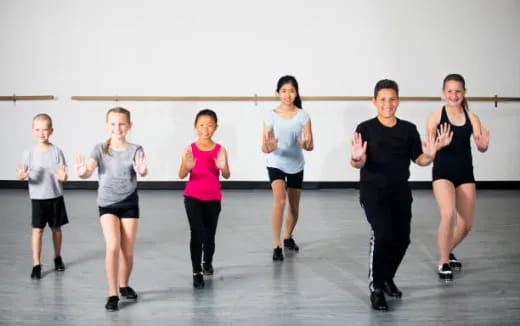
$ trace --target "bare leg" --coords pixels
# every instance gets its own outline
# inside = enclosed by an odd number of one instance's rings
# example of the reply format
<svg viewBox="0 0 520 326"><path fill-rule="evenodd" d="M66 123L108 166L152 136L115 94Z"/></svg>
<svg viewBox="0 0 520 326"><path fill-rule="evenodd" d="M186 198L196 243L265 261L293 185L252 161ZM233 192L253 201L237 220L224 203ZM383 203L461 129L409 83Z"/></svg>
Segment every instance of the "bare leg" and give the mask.
<svg viewBox="0 0 520 326"><path fill-rule="evenodd" d="M301 189L292 188L288 188L288 202L289 204L286 219L286 228L285 232L284 239L290 238L295 227L297 223L299 215L299 205L301 193Z"/></svg>
<svg viewBox="0 0 520 326"><path fill-rule="evenodd" d="M63 239L61 228L59 227L55 227L57 228L51 228L52 232L52 237L54 249L54 256L55 258L61 255L62 237Z"/></svg>
<svg viewBox="0 0 520 326"><path fill-rule="evenodd" d="M32 248L33 266L35 266L40 265L40 261L42 246L42 237L44 229L42 228L32 228Z"/></svg>
<svg viewBox="0 0 520 326"><path fill-rule="evenodd" d="M109 288L109 296L117 296L118 294L117 288L118 266L119 254L121 247L120 245L121 241L120 220L117 216L110 214L103 214L100 219L105 241L106 251L105 264L107 277Z"/></svg>
<svg viewBox="0 0 520 326"><path fill-rule="evenodd" d="M451 251L465 238L471 229L473 224L474 216L475 205L476 195L476 188L474 183L469 183L467 184L463 184L456 188L456 198L457 218L457 222L455 227L454 232L453 238L451 244Z"/></svg>
<svg viewBox="0 0 520 326"><path fill-rule="evenodd" d="M274 243L274 248L281 247L281 240L280 238L283 221L283 213L285 205L286 199L285 185L285 181L278 179L272 182L271 185L273 193L273 199L272 222L272 228Z"/></svg>
<svg viewBox="0 0 520 326"><path fill-rule="evenodd" d="M121 222L121 249L120 264L119 277L120 287L127 287L128 285L130 275L132 270L134 258L134 247L138 226L139 218L122 218L120 222Z"/></svg>
<svg viewBox="0 0 520 326"><path fill-rule="evenodd" d="M433 190L440 212L440 218L441 218L438 230L438 244L440 256L439 264L443 264L448 263L449 257L449 253L451 252L452 248L454 229L453 224L456 213L455 208L455 190L453 184L447 180L441 179L433 182Z"/></svg>

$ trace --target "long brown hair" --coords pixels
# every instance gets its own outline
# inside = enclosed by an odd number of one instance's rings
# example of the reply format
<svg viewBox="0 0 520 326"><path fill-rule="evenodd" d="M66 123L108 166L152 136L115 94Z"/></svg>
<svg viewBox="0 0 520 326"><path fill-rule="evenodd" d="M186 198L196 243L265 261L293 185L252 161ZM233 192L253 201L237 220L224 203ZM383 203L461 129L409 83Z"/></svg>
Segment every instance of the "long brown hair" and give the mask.
<svg viewBox="0 0 520 326"><path fill-rule="evenodd" d="M126 117L129 123L131 122L131 116L130 111L122 107L115 107L110 109L109 109L106 114L106 119L108 122L108 118L111 113L117 113L124 114ZM109 149L111 142L111 138L108 138L103 147L103 153L106 155L110 155L109 153Z"/></svg>
<svg viewBox="0 0 520 326"><path fill-rule="evenodd" d="M446 76L443 81L443 91L445 87L447 82L450 81L456 81L462 83L462 86L465 92L466 91L465 82L465 81L462 75L458 74L450 74ZM466 98L465 95L462 102L462 106L464 110L468 111L469 109L468 103Z"/></svg>

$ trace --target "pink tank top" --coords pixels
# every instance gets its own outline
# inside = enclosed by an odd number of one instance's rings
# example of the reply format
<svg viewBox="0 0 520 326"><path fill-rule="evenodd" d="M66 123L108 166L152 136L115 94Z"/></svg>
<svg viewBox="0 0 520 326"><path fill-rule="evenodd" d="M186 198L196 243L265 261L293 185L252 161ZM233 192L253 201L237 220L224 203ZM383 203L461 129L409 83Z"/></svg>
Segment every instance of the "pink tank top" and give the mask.
<svg viewBox="0 0 520 326"><path fill-rule="evenodd" d="M219 179L220 172L216 165L215 160L218 156L221 145L217 144L212 150L205 151L198 148L194 142L191 145L193 156L196 161L195 165L190 172L190 176L185 188L184 195L196 198L200 200L222 200L221 187Z"/></svg>

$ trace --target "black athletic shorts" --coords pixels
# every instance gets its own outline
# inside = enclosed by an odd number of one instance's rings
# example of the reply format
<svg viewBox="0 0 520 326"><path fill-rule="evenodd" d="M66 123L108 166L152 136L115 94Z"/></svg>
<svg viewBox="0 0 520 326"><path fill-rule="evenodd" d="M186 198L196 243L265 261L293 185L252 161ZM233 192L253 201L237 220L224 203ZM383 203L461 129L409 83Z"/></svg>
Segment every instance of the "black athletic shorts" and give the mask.
<svg viewBox="0 0 520 326"><path fill-rule="evenodd" d="M280 179L285 181L286 183L287 188L291 188L300 189L302 188L303 178L304 171L303 170L299 172L294 174L290 174L286 173L279 169L271 167L267 167L268 172L270 181L271 183L275 180Z"/></svg>
<svg viewBox="0 0 520 326"><path fill-rule="evenodd" d="M115 215L120 218L139 218L139 207L137 189L129 196L123 200L119 202L103 207L99 206L99 215L100 217L105 214L111 214Z"/></svg>
<svg viewBox="0 0 520 326"><path fill-rule="evenodd" d="M63 196L61 196L56 198L39 200L37 199L32 199L32 228L44 228L47 223L51 228L59 227L69 222Z"/></svg>

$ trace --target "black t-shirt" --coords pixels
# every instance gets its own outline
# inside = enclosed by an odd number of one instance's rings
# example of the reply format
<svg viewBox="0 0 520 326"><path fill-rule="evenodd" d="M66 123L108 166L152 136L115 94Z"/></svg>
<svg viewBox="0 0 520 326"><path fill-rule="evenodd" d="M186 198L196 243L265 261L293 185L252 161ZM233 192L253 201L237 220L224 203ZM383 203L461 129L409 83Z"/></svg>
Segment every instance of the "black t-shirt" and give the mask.
<svg viewBox="0 0 520 326"><path fill-rule="evenodd" d="M357 126L356 131L361 133L363 141L367 141L366 159L366 163L360 172L360 182L363 184L370 184L380 188L385 188L404 184L407 184L410 174L409 170L410 160L415 161L422 152L421 140L419 134L415 125L407 121L397 119L396 125L392 127L387 127L380 123L377 117L363 122Z"/></svg>

